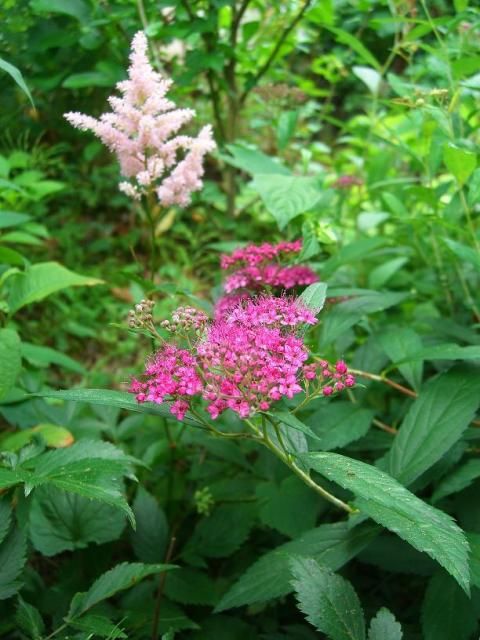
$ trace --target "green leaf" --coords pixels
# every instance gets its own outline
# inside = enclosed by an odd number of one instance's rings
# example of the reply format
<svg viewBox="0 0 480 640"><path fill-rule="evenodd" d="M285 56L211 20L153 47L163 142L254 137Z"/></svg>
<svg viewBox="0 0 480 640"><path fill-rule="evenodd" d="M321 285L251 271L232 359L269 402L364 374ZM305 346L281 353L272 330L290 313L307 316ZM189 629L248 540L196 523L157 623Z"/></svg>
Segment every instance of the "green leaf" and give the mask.
<svg viewBox="0 0 480 640"><path fill-rule="evenodd" d="M319 447L323 450L330 450L343 447L352 442L364 436L368 431L371 425L374 415L374 411L351 403L346 400L327 404L321 407L307 418L307 423L315 433L319 440Z"/></svg>
<svg viewBox="0 0 480 640"><path fill-rule="evenodd" d="M0 450L15 452L30 443L35 436L41 436L47 446L56 448L69 446L73 443L74 439L70 431L63 427L52 424L39 424L37 426L19 431L12 434L7 434L0 438Z"/></svg>
<svg viewBox="0 0 480 640"><path fill-rule="evenodd" d="M462 260L473 265L476 269L480 271L480 258L477 251L470 247L460 243L448 238L443 238L443 240L451 250L454 254Z"/></svg>
<svg viewBox="0 0 480 640"><path fill-rule="evenodd" d="M289 222L297 216L310 210L318 204L325 193L317 177L289 176L273 174L256 174L251 186L261 197L268 211L273 215L280 229L284 229Z"/></svg>
<svg viewBox="0 0 480 640"><path fill-rule="evenodd" d="M353 66L352 71L368 88L374 96L378 95L381 83L382 77L380 73L376 70L370 67L362 66Z"/></svg>
<svg viewBox="0 0 480 640"><path fill-rule="evenodd" d="M119 538L125 526L125 516L117 509L97 500L93 500L48 486L44 486L35 491L31 504L29 515L30 535L34 547L45 556L51 556L62 552L85 548L90 543L102 544Z"/></svg>
<svg viewBox="0 0 480 640"><path fill-rule="evenodd" d="M42 639L45 626L42 618L38 610L34 606L24 601L19 595L15 620L18 628L27 634L33 640L40 640Z"/></svg>
<svg viewBox="0 0 480 640"><path fill-rule="evenodd" d="M86 370L84 366L61 352L54 349L26 342L22 342L21 349L23 358L27 360L31 365L38 367L46 367L55 364L65 369L82 375L86 374Z"/></svg>
<svg viewBox="0 0 480 640"><path fill-rule="evenodd" d="M167 544L168 530L168 524L164 513L153 496L148 493L143 487L140 487L133 504L133 510L136 522L136 530L130 534L132 544L136 557L143 562L148 563L157 563L163 561Z"/></svg>
<svg viewBox="0 0 480 640"><path fill-rule="evenodd" d="M96 615L86 615L69 623L73 628L81 630L99 637L103 637L109 640L124 639L128 637L119 626L112 623L110 619L104 616ZM91 637L89 634L84 637Z"/></svg>
<svg viewBox="0 0 480 640"><path fill-rule="evenodd" d="M348 581L325 568L320 566L313 558L295 558L290 561L293 578L292 585L295 591L299 609L306 615L306 619L320 631L333 640L365 640L365 622L362 608L356 592Z"/></svg>
<svg viewBox="0 0 480 640"><path fill-rule="evenodd" d="M0 468L0 489L5 489L20 483L24 481L26 477L27 477L25 473L20 470L13 470L2 468Z"/></svg>
<svg viewBox="0 0 480 640"><path fill-rule="evenodd" d="M124 562L103 574L96 580L87 592L77 593L72 599L68 615L68 620L77 618L97 604L111 597L119 592L132 587L148 576L174 569L174 565L159 564L147 565L140 563L130 563Z"/></svg>
<svg viewBox="0 0 480 640"><path fill-rule="evenodd" d="M471 601L459 587L456 582L443 572L439 572L431 580L427 589L422 609L423 640L469 640L473 631L477 629L475 612Z"/></svg>
<svg viewBox="0 0 480 640"><path fill-rule="evenodd" d="M8 228L8 227L20 225L31 220L31 216L21 213L10 211L0 210L0 229Z"/></svg>
<svg viewBox="0 0 480 640"><path fill-rule="evenodd" d="M274 413L267 412L267 416L268 415L277 420L288 427L296 430L301 432L315 440L319 440L319 438L315 432L308 426L301 421L293 414L285 411L277 411Z"/></svg>
<svg viewBox="0 0 480 640"><path fill-rule="evenodd" d="M45 391L35 394L33 394L41 397L62 399L68 401L88 403L94 405L116 407L136 412L157 415L167 418L172 418L167 402L161 405L153 403L138 403L133 394L125 392L103 389L69 389L71 390ZM187 413L183 421L188 424L197 425L199 424L197 420Z"/></svg>
<svg viewBox="0 0 480 640"><path fill-rule="evenodd" d="M80 22L87 22L90 13L88 5L82 0L31 0L30 6L34 12L41 14L46 13L63 14L75 18Z"/></svg>
<svg viewBox="0 0 480 640"><path fill-rule="evenodd" d="M291 175L291 173L285 166L275 159L265 154L259 150L242 144L226 144L226 148L232 156L221 156L227 163L252 175L261 174L272 174Z"/></svg>
<svg viewBox="0 0 480 640"><path fill-rule="evenodd" d="M400 360L397 364L413 362L419 360L480 360L480 346L471 345L467 346L462 346L452 343L446 343L418 350L416 353L412 353Z"/></svg>
<svg viewBox="0 0 480 640"><path fill-rule="evenodd" d="M256 494L259 500L259 517L263 523L277 530L292 539L315 526L319 511L322 507L323 501L300 480L296 476L290 475L279 484L274 483L270 480L257 485Z"/></svg>
<svg viewBox="0 0 480 640"><path fill-rule="evenodd" d="M413 402L385 459L389 473L406 485L411 483L440 459L462 435L475 415L476 409L480 403L480 377L471 372L453 369L430 380L424 387L418 398Z"/></svg>
<svg viewBox="0 0 480 640"><path fill-rule="evenodd" d="M393 363L399 362L407 360L413 355L414 357L421 351L423 346L420 337L414 331L409 328L403 327L397 327L379 337L380 343L386 354ZM419 389L421 385L423 373L423 362L420 358L419 362L407 363L398 366L399 371L414 389Z"/></svg>
<svg viewBox="0 0 480 640"><path fill-rule="evenodd" d="M104 283L96 278L86 277L73 272L56 262L46 262L27 267L24 272L15 274L8 280L10 290L7 300L12 314L27 305L36 302L62 289L79 286L91 286Z"/></svg>
<svg viewBox="0 0 480 640"><path fill-rule="evenodd" d="M327 288L327 283L315 283L308 286L299 297L299 300L308 308L318 314L322 310L325 303Z"/></svg>
<svg viewBox="0 0 480 640"><path fill-rule="evenodd" d="M0 329L0 398L4 397L12 388L21 370L21 342L19 336L14 330L8 329Z"/></svg>
<svg viewBox="0 0 480 640"><path fill-rule="evenodd" d="M26 561L26 538L25 533L16 528L12 528L10 532L0 546L0 600L6 599L17 593L23 584L18 578L22 572Z"/></svg>
<svg viewBox="0 0 480 640"><path fill-rule="evenodd" d="M471 574L472 584L479 588L480 588L480 534L476 533L467 533L467 537L471 550L470 562L471 570Z"/></svg>
<svg viewBox="0 0 480 640"><path fill-rule="evenodd" d="M0 69L1 69L11 76L11 77L16 83L27 97L29 100L33 108L35 109L35 107L32 96L19 69L5 60L0 57Z"/></svg>
<svg viewBox="0 0 480 640"><path fill-rule="evenodd" d="M387 608L381 608L377 613L375 617L371 620L369 629L368 640L402 640L403 636L401 625L396 620L392 613Z"/></svg>
<svg viewBox="0 0 480 640"><path fill-rule="evenodd" d="M432 497L432 501L435 502L447 496L461 491L472 484L480 475L480 460L476 459L472 459L467 462L453 471L441 480Z"/></svg>
<svg viewBox="0 0 480 640"><path fill-rule="evenodd" d="M0 499L0 545L3 541L8 531L9 531L12 512L11 506L9 500L5 497Z"/></svg>
<svg viewBox="0 0 480 640"><path fill-rule="evenodd" d="M408 258L400 257L382 263L382 264L371 271L368 278L368 286L372 289L380 289L408 262Z"/></svg>
<svg viewBox="0 0 480 640"><path fill-rule="evenodd" d="M291 558L297 556L314 558L321 564L335 570L340 568L365 548L378 533L379 529L368 522L351 529L346 521L333 524L324 524L300 536L296 539L286 543L267 553L254 563L226 593L216 608L216 612L240 606L263 602L286 595L292 591L291 582L290 562Z"/></svg>
<svg viewBox="0 0 480 640"><path fill-rule="evenodd" d="M352 491L357 497L355 504L364 513L411 544L415 548L426 553L444 567L457 581L465 591L469 591L468 545L464 534L451 517L424 502L406 489L393 478L371 465L334 453L317 452L303 455L299 457L311 466L314 470L343 487Z"/></svg>
<svg viewBox="0 0 480 640"><path fill-rule="evenodd" d="M407 298L409 294L396 292L367 292L348 300L337 304L323 316L321 332L320 345L321 349L330 347L334 341L362 319L366 315L384 310L390 307L398 304ZM334 295L331 291L329 295Z"/></svg>
<svg viewBox="0 0 480 640"><path fill-rule="evenodd" d="M165 595L170 599L176 602L183 604L210 606L214 605L217 599L215 591L215 585L211 578L206 574L189 568L181 568L168 575L165 585Z"/></svg>
<svg viewBox="0 0 480 640"><path fill-rule="evenodd" d="M476 154L463 148L461 148L449 143L444 148L443 157L446 166L456 179L460 186L464 185L472 173L475 169L477 164L476 159Z"/></svg>
<svg viewBox="0 0 480 640"><path fill-rule="evenodd" d="M378 71L382 71L382 66L369 50L365 47L359 39L349 32L339 28L323 25L328 30L335 34L337 42L348 46L357 53L362 60Z"/></svg>

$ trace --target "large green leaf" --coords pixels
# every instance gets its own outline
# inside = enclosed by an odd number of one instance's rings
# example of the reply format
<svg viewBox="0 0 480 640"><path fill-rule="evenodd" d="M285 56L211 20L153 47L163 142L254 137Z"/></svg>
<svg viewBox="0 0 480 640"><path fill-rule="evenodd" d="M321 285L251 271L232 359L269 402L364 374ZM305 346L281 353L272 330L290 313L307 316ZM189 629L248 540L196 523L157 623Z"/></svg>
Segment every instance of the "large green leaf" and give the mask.
<svg viewBox="0 0 480 640"><path fill-rule="evenodd" d="M254 563L227 592L217 606L216 611L267 601L291 593L291 583L290 559L295 556L312 557L322 564L333 570L339 569L369 544L380 530L367 522L352 529L345 521L333 524L324 524L267 553Z"/></svg>
<svg viewBox="0 0 480 640"><path fill-rule="evenodd" d="M165 587L165 595L170 599L181 604L206 605L211 606L215 604L218 599L215 586L215 582L205 573L189 568L181 568L169 574Z"/></svg>
<svg viewBox="0 0 480 640"><path fill-rule="evenodd" d="M274 174L256 174L251 186L261 197L268 211L273 215L280 229L284 229L293 218L312 209L321 200L325 193L321 186L318 178L299 176L289 176Z"/></svg>
<svg viewBox="0 0 480 640"><path fill-rule="evenodd" d="M299 300L307 307L317 314L323 309L325 303L327 290L327 283L315 283L308 286L299 297Z"/></svg>
<svg viewBox="0 0 480 640"><path fill-rule="evenodd" d="M473 372L453 369L427 382L418 398L413 402L405 418L390 450L385 459L389 473L406 485L410 484L434 464L455 444L474 417L476 409L480 403L480 377Z"/></svg>
<svg viewBox="0 0 480 640"><path fill-rule="evenodd" d="M102 544L117 539L121 534L125 526L125 516L117 509L97 500L93 500L49 486L44 486L37 489L34 493L29 514L30 536L35 548L47 557L66 551L84 548L90 543Z"/></svg>
<svg viewBox="0 0 480 640"><path fill-rule="evenodd" d="M7 228L13 226L17 226L29 221L32 217L27 214L11 211L0 210L0 229Z"/></svg>
<svg viewBox="0 0 480 640"><path fill-rule="evenodd" d="M393 478L375 467L339 454L323 452L300 455L301 459L310 465L314 470L343 487L352 491L357 497L355 503L358 508L377 522L394 532L417 549L426 553L444 567L457 581L465 591L469 592L468 544L464 534L451 517L424 502L406 489Z"/></svg>
<svg viewBox="0 0 480 640"><path fill-rule="evenodd" d="M453 144L447 144L444 148L443 156L445 164L450 172L451 172L458 182L460 186L463 186L470 176L476 167L476 153L463 148L458 147Z"/></svg>
<svg viewBox="0 0 480 640"><path fill-rule="evenodd" d="M470 563L472 584L480 589L480 533L467 533L467 537L471 550Z"/></svg>
<svg viewBox="0 0 480 640"><path fill-rule="evenodd" d="M155 563L162 562L164 558L168 539L168 524L164 513L154 497L150 494L141 486L137 493L133 506L133 510L136 521L136 530L130 534L133 548L137 558L143 562L150 563Z"/></svg>
<svg viewBox="0 0 480 640"><path fill-rule="evenodd" d="M424 640L469 640L476 629L476 617L472 602L451 578L445 572L438 572L431 580L426 592L422 610L422 624Z"/></svg>
<svg viewBox="0 0 480 640"><path fill-rule="evenodd" d="M86 277L73 272L56 262L46 262L27 267L24 272L14 274L8 281L10 290L7 300L11 313L14 313L26 305L39 301L52 294L63 289L79 286L90 286L100 284L104 281L95 278Z"/></svg>
<svg viewBox="0 0 480 640"><path fill-rule="evenodd" d="M68 619L74 619L79 617L100 602L109 598L119 592L132 587L148 576L174 569L175 565L159 564L155 564L129 563L125 562L116 566L112 569L101 575L93 584L87 592L77 593L72 599L68 615Z"/></svg>
<svg viewBox="0 0 480 640"><path fill-rule="evenodd" d="M18 596L18 604L15 619L18 628L25 632L31 640L42 640L44 629L44 622L38 610Z"/></svg>
<svg viewBox="0 0 480 640"><path fill-rule="evenodd" d="M313 558L293 558L290 565L293 577L292 585L295 591L299 609L306 615L307 620L319 630L333 640L365 640L365 622L362 608L356 592L348 581L332 572L328 569L319 565Z"/></svg>
<svg viewBox="0 0 480 640"><path fill-rule="evenodd" d="M17 333L11 329L0 329L0 398L6 395L14 385L21 369L21 342Z"/></svg>
<svg viewBox="0 0 480 640"><path fill-rule="evenodd" d="M11 530L0 546L0 600L6 599L18 592L23 583L19 579L26 561L26 540L25 533L14 527Z"/></svg>
<svg viewBox="0 0 480 640"><path fill-rule="evenodd" d="M403 636L401 625L396 620L392 613L387 608L381 608L376 615L371 621L368 636L368 640L402 640Z"/></svg>
<svg viewBox="0 0 480 640"><path fill-rule="evenodd" d="M319 438L319 448L323 450L330 450L346 446L349 443L359 439L367 433L371 425L374 415L374 411L347 401L338 401L322 406L307 418L306 422Z"/></svg>

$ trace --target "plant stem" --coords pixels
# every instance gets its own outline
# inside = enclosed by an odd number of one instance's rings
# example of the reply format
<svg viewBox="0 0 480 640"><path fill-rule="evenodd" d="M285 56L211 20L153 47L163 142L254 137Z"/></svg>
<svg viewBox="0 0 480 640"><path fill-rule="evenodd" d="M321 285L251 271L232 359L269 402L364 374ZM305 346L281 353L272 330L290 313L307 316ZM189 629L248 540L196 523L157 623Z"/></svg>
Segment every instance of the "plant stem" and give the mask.
<svg viewBox="0 0 480 640"><path fill-rule="evenodd" d="M152 640L157 640L158 636L158 630L160 619L160 613L161 605L166 578L166 570L160 574L160 575L156 599L152 628ZM165 564L169 563L172 556L176 540L176 539L173 535L170 540L169 546L165 558Z"/></svg>
<svg viewBox="0 0 480 640"><path fill-rule="evenodd" d="M333 504L337 507L345 511L350 514L357 511L347 504L330 493L314 481L310 476L297 466L295 462L291 458L290 454L277 447L270 439L265 429L263 435L250 419L246 419L245 421L251 429L255 432L257 436L261 436L262 443L276 455L283 462L308 486L325 499Z"/></svg>

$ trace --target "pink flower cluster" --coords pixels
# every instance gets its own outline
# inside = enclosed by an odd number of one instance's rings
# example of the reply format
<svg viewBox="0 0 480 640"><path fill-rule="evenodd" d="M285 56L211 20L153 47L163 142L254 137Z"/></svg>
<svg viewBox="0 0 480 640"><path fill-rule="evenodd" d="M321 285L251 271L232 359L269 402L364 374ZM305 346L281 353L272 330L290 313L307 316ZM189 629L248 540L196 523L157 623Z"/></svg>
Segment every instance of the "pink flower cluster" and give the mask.
<svg viewBox="0 0 480 640"><path fill-rule="evenodd" d="M309 381L315 381L321 386L321 393L325 396L329 396L336 392L341 391L347 387L353 387L356 381L354 376L348 370L346 363L342 360L338 361L333 365L325 360L321 360L304 366L303 371L304 378Z"/></svg>
<svg viewBox="0 0 480 640"><path fill-rule="evenodd" d="M260 245L256 245L250 244L245 247L236 249L229 255L225 254L221 256L221 269L227 269L233 266L253 266L290 254L295 254L300 253L302 246L302 240L298 240L291 242L284 241L275 245L264 243Z"/></svg>
<svg viewBox="0 0 480 640"><path fill-rule="evenodd" d="M179 419L183 419L193 397L199 394L207 403L207 411L213 419L229 408L244 419L258 411L267 411L273 402L285 397L290 398L304 390L302 385L305 380L311 380L319 365L304 365L309 356L303 340L297 333L301 325L317 323L314 314L293 298L265 296L254 299L248 298L236 305L203 329L203 334L188 351L173 344L164 344L147 365L142 381L134 378L129 391L136 394L138 402L163 403L166 399L172 401L170 411ZM174 316L180 319L196 317L192 309L174 311ZM323 367L319 375L324 384L324 371L330 370L328 363L322 362ZM198 331L198 323L189 321L190 329ZM339 384L346 379L335 380L335 390L340 390ZM341 373L337 362L337 368L329 378Z"/></svg>
<svg viewBox="0 0 480 640"><path fill-rule="evenodd" d="M165 96L173 81L163 77L152 68L147 55L148 47L147 38L143 32L138 32L133 38L128 79L116 85L122 97L110 96L109 101L112 111L101 115L98 119L76 112L65 113L66 119L75 127L85 131L90 130L117 156L123 177L129 179L119 184L120 189L130 197L137 199L151 191L155 191L161 204L165 206L176 205L185 206L190 203L191 193L202 188L203 162L204 156L215 148L211 126L205 126L196 138L183 135L176 135L179 130L194 117L195 113L192 109L177 109L175 104Z"/></svg>
<svg viewBox="0 0 480 640"><path fill-rule="evenodd" d="M318 276L308 267L300 265L285 266L280 263L281 259L300 253L302 246L302 241L282 242L275 245L267 243L259 245L249 245L243 248L236 249L231 255L221 255L221 269L237 268L225 278L224 290L229 293L242 289L254 291L267 287L288 290L298 286L306 286L318 281Z"/></svg>
<svg viewBox="0 0 480 640"><path fill-rule="evenodd" d="M276 264L268 264L264 266L250 266L237 270L226 278L224 286L226 292L229 293L239 289L256 289L266 287L280 288L286 290L299 286L306 286L318 281L318 277L310 268L300 265L286 266L286 267Z"/></svg>

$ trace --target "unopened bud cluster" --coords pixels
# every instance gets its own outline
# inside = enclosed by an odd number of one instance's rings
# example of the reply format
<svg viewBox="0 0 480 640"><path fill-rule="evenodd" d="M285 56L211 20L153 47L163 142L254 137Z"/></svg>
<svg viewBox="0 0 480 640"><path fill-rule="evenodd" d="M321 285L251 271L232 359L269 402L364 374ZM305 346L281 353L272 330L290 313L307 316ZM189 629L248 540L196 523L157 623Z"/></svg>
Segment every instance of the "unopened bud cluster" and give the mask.
<svg viewBox="0 0 480 640"><path fill-rule="evenodd" d="M141 328L153 323L153 313L154 301L142 299L139 303L135 305L134 309L130 310L128 314L128 326L131 328Z"/></svg>
<svg viewBox="0 0 480 640"><path fill-rule="evenodd" d="M192 307L186 307L180 306L173 312L171 320L165 320L161 323L161 327L168 331L173 333L181 331L193 331L200 332L204 327L209 317L201 311Z"/></svg>

